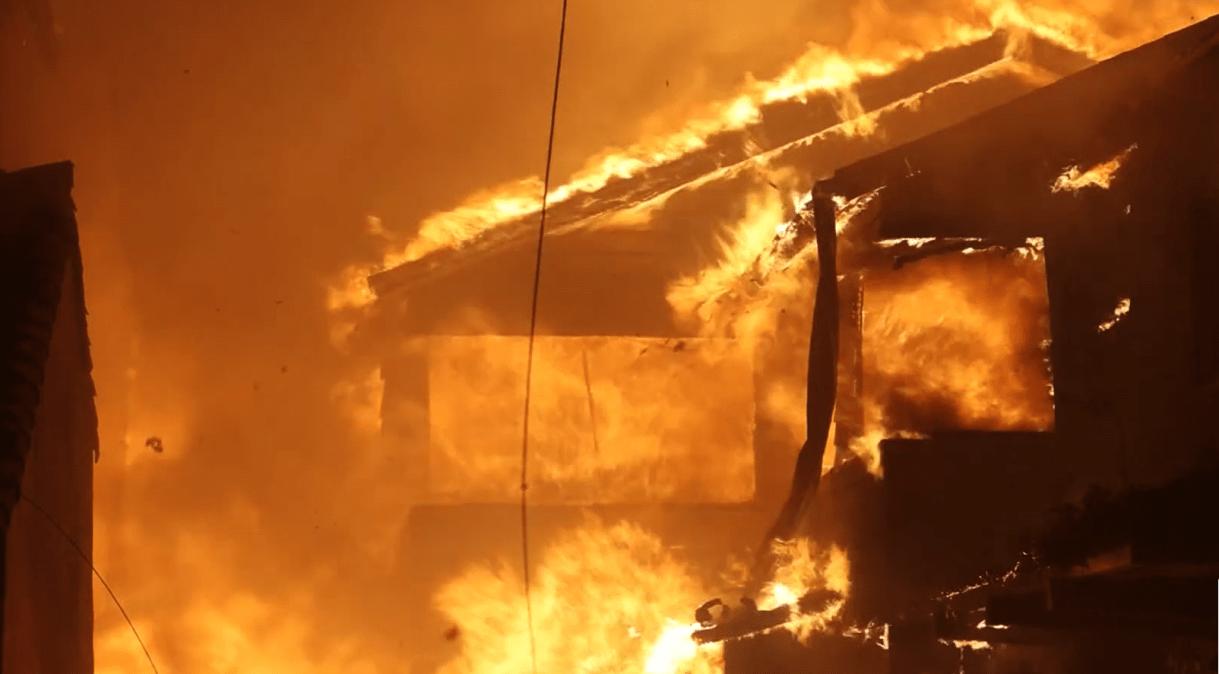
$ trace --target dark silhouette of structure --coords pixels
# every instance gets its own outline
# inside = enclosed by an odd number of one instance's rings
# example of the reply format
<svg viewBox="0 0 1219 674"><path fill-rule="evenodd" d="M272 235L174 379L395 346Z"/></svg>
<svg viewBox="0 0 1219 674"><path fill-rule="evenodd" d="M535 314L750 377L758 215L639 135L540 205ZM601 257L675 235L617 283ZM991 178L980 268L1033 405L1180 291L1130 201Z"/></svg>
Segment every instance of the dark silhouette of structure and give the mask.
<svg viewBox="0 0 1219 674"><path fill-rule="evenodd" d="M98 452L97 424L86 323L81 260L71 192L73 177L72 164L60 163L0 174L0 537L5 565L0 580L3 599L3 673L8 674L50 673L81 674L92 672L92 582L90 564L78 553L92 549L92 466Z"/></svg>

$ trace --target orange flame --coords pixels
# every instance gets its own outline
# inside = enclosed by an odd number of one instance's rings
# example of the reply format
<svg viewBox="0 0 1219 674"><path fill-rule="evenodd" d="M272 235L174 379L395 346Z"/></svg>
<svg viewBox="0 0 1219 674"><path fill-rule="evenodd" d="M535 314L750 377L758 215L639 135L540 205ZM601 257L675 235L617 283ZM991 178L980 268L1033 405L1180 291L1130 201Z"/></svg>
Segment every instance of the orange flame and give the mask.
<svg viewBox="0 0 1219 674"><path fill-rule="evenodd" d="M1097 326L1097 331L1102 334L1112 329L1130 312L1131 306L1131 302L1130 298L1122 298L1115 307L1111 316Z"/></svg>
<svg viewBox="0 0 1219 674"><path fill-rule="evenodd" d="M1084 188L1093 187L1101 189L1108 189L1125 161L1133 151L1137 148L1137 144L1133 144L1108 160L1097 164L1083 171L1076 165L1069 166L1056 179L1051 188L1052 193L1058 193L1066 191L1077 193Z"/></svg>
<svg viewBox="0 0 1219 674"><path fill-rule="evenodd" d="M1009 57L1019 52L1025 39L1031 35L1095 59L1107 57L1184 23L1191 14L1186 7L1160 7L1135 26L1124 26L1125 32L1106 30L1113 21L1105 7L1083 9L1003 0L976 0L956 16L918 17L917 23L866 2L855 9L859 25L904 29L883 36L861 29L843 50L813 43L776 78L760 81L749 79L737 95L710 105L670 133L644 139L627 148L605 150L547 194L547 202L556 206L578 195L593 193L615 180L627 179L705 147L711 135L744 128L759 121L763 106L781 101L804 100L820 91L834 96L847 133L868 134L874 130L874 120L867 116L853 89L862 79L895 72L902 64L924 57L929 52L978 41L1001 29L1009 32ZM413 239L388 246L378 262L353 266L343 271L330 292L331 307L363 306L372 300L365 289L350 280L415 260L437 250L461 248L486 233L539 211L541 203L541 181L531 176L473 194L453 210L437 213L422 221ZM890 34L905 34L905 41L895 41Z"/></svg>
<svg viewBox="0 0 1219 674"><path fill-rule="evenodd" d="M786 605L794 608L793 620L783 626L805 641L813 632L826 630L832 621L839 617L848 597L850 588L850 564L846 551L834 545L825 551L818 551L807 539L799 538L791 540L775 542L772 547L777 563L772 580L765 585L758 603L759 609L766 610ZM803 612L798 609L798 602L805 594L817 589L833 590L840 596L816 612Z"/></svg>
<svg viewBox="0 0 1219 674"><path fill-rule="evenodd" d="M745 502L753 496L752 408L753 392L749 356L729 339L677 339L545 337L536 339L530 429L531 500L535 502L591 503L696 501L701 502ZM430 350L430 486L436 499L511 501L516 499L523 422L525 345L521 338L487 337L433 338ZM722 382L722 389L709 390L705 381ZM714 462L700 460L709 451L718 457Z"/></svg>
<svg viewBox="0 0 1219 674"><path fill-rule="evenodd" d="M1049 341L1048 310L1043 261L1035 249L1023 255L1006 255L998 251L928 258L893 272L874 272L867 280L864 321L865 437L858 439L858 450L875 470L879 468L878 440L946 428L1005 429L1046 429L1053 425L1053 410L1045 348Z"/></svg>
<svg viewBox="0 0 1219 674"><path fill-rule="evenodd" d="M655 535L634 524L622 523L609 526L593 519L546 548L532 576L532 610L538 672L646 672L660 674L710 674L721 670L721 648L714 645L697 647L689 637L696 626L680 621L708 596L690 569L676 559ZM435 598L438 608L461 629L460 654L441 668L444 674L516 674L533 670L522 580L516 570L504 566L471 566L441 588Z"/></svg>
<svg viewBox="0 0 1219 674"><path fill-rule="evenodd" d="M648 674L709 674L722 671L722 645L698 645L691 636L700 626L679 620L708 596L689 568L677 561L653 534L634 524L622 523L608 526L593 518L548 547L533 575L532 592L537 671L644 672ZM462 635L459 653L440 670L446 674L514 674L531 669L528 628L521 579L515 570L503 565L470 567L444 586L435 597L437 606L457 625ZM788 629L802 639L827 628L840 615L850 588L850 565L846 553L836 546L819 552L805 538L775 543L777 567L772 581L765 585L757 605L762 611L787 605L796 610L791 621L778 629ZM841 597L817 612L800 612L795 606L802 595L816 589L830 589Z"/></svg>

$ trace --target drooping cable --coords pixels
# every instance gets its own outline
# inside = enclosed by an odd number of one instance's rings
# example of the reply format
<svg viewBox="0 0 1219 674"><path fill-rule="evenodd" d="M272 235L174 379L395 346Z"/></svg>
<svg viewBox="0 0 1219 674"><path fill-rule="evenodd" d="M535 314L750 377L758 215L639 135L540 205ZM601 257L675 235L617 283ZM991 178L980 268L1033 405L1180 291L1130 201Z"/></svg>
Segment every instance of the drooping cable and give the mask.
<svg viewBox="0 0 1219 674"><path fill-rule="evenodd" d="M148 649L128 613L112 588L93 563L91 558L71 536L47 510L24 494L20 494L20 498L27 503L43 517L62 537L74 550L77 554L89 567L94 575L101 584L119 611L142 650L145 657L154 674L160 674Z"/></svg>
<svg viewBox="0 0 1219 674"><path fill-rule="evenodd" d="M520 485L520 513L524 588L530 649L530 660L533 673L537 674L537 657L532 605L528 529L528 466L529 426L532 384L532 370L537 322L540 279L547 210L557 113L557 106L562 65L568 1L562 0L558 42L550 115L537 241L531 303L525 382L524 413L521 460Z"/></svg>

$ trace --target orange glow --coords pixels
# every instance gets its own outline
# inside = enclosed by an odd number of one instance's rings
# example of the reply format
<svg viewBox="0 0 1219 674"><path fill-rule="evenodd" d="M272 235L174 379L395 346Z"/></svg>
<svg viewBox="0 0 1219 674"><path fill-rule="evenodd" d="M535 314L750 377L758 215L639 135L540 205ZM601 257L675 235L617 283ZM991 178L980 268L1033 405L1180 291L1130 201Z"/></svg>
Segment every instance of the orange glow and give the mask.
<svg viewBox="0 0 1219 674"><path fill-rule="evenodd" d="M1122 298L1115 307L1110 317L1100 323L1097 327L1097 332L1102 333L1107 332L1112 329L1130 312L1131 306L1131 302L1130 298Z"/></svg>
<svg viewBox="0 0 1219 674"><path fill-rule="evenodd" d="M602 151L546 196L552 207L579 195L593 194L616 180L630 179L707 146L708 139L718 133L745 128L759 121L764 106L785 101L803 101L820 92L832 95L843 125L840 131L849 135L869 135L875 131L875 121L862 106L853 88L863 79L888 74L928 53L981 40L999 30L1009 32L1008 61L1019 54L1028 36L1034 36L1094 59L1102 59L1139 44L1170 26L1180 26L1190 16L1184 7L1160 10L1164 14L1148 17L1135 35L1114 35L1104 29L1105 7L1083 9L1003 0L976 0L959 13L903 26L903 41L876 38L867 28L843 49L813 43L774 79L746 82L736 96L704 106L703 111L676 125L677 130L638 141L629 147ZM354 276L367 275L412 261L438 250L460 248L491 231L537 213L541 204L541 180L531 176L473 194L452 210L435 213L422 221L414 238L387 246L378 262L352 266L343 271L330 290L332 307L362 306L371 300L364 288L350 282ZM887 16L887 11L864 3L855 9L860 25L888 26L896 17Z"/></svg>
<svg viewBox="0 0 1219 674"><path fill-rule="evenodd" d="M1085 170L1073 165L1067 168L1056 179L1050 190L1055 193L1067 191L1074 193L1089 187L1095 187L1101 189L1108 189L1125 161L1133 151L1137 148L1137 144L1132 144L1124 150L1108 160L1097 164Z"/></svg>
<svg viewBox="0 0 1219 674"><path fill-rule="evenodd" d="M654 502L744 502L753 495L753 395L751 359L733 341L721 339L668 340L635 338L543 337L536 339L530 429L531 501L573 503ZM436 500L514 501L518 494L524 384L525 341L510 337L433 338L430 357L431 491ZM706 386L707 380L719 382L715 389ZM715 461L699 460L709 454L717 457Z"/></svg>
<svg viewBox="0 0 1219 674"><path fill-rule="evenodd" d="M532 600L538 672L644 672L659 674L708 674L721 671L721 648L716 644L696 648L689 636L697 626L686 623L693 610L709 596L689 567L679 561L654 534L628 522L610 525L592 519L544 550L532 575ZM522 580L517 570L504 565L468 567L441 588L435 598L436 605L460 629L460 652L440 670L445 674L515 674L532 671Z"/></svg>
<svg viewBox="0 0 1219 674"><path fill-rule="evenodd" d="M722 671L722 644L696 645L691 636L698 626L683 619L710 595L689 567L679 562L655 535L635 525L624 523L608 525L591 518L582 526L569 532L545 550L532 577L532 595L538 671L643 672L647 674L711 674ZM531 668L521 575L512 567L504 565L468 567L441 588L435 598L436 604L460 631L460 651L440 670L446 674L514 674ZM792 620L781 627L805 639L814 632L828 630L842 610L850 590L850 565L846 553L836 546L819 552L805 538L775 543L776 570L756 603L762 611L789 605L795 610ZM840 597L816 612L803 613L794 605L804 594L817 589L833 590Z"/></svg>
<svg viewBox="0 0 1219 674"><path fill-rule="evenodd" d="M145 3L137 21L84 0L36 0L16 6L55 6L46 28L50 49L16 31L39 12L0 12L0 88L14 97L0 129L0 168L73 159L102 449L96 472L94 559L123 599L164 672L427 672L442 648L447 672L528 672L519 568L473 560L465 543L490 537L484 521L454 533L412 529L421 511L457 506L515 508L519 492L525 345L520 337L417 337L430 352L413 379L428 395L403 401L390 363L377 360L410 339L378 312L368 275L437 254L464 252L533 230L541 203L542 137L552 65L554 7L546 3L321 3L291 8L254 0L203 13L189 3ZM866 0L825 8L801 2L738 10L722 18L696 0L664 18L657 9L604 11L605 23L572 23L573 69L562 75L552 190L556 227L689 228L707 236L656 261L664 311L690 339L544 336L537 340L528 495L535 506L576 509L587 504L761 508L773 494L754 494L761 415L781 432L765 464L782 466L804 437L804 362L817 254L794 219L813 182L840 165L898 142L901 131L939 124L946 97L925 106L930 121L907 114L945 88L971 102L969 87L1018 94L1062 75L1046 62L1081 64L1133 47L1219 7L1216 1L1169 0L1138 7L1109 0L958 0L929 4ZM984 273L940 257L865 279L866 429L851 445L879 473L878 439L926 432L941 423L974 428L1048 428L1054 420L1041 342L1046 336L1040 262L1013 260ZM535 624L541 629L538 672L716 672L722 653L690 643L692 609L714 593L715 562L690 558L638 524L592 522L534 547ZM906 88L903 67L935 51L990 38L1006 30L1007 50L992 63L876 110L876 90ZM774 606L821 586L848 595L850 564L845 551L796 540L762 600ZM147 671L123 618L95 592L95 663L103 674ZM824 104L829 130L777 128L799 100ZM793 622L792 630L839 629L843 605ZM453 644L431 631L429 600L461 631ZM384 410L399 408L421 438L400 439ZM848 240L857 203L840 203L839 232ZM420 325L436 325L421 303L402 310ZM914 75L931 78L954 55L939 55ZM775 27L771 35L748 35L740 19ZM608 41L617 34L639 39L637 54ZM774 343L779 355L763 373L757 355ZM1072 53L1046 56L1035 40L1046 40ZM443 583L412 594L419 577ZM1115 314L1096 328L1105 333L1127 313ZM144 445L154 435L164 441L163 454ZM516 549L493 551L517 564Z"/></svg>
<svg viewBox="0 0 1219 674"><path fill-rule="evenodd" d="M730 302L741 287L749 284L764 285L771 293L776 290L767 284L777 265L788 263L781 253L786 243L795 237L795 227L785 223L785 200L777 190L764 183L747 197L744 215L719 241L719 254L714 262L701 270L696 275L679 278L669 287L666 298L678 316L688 322L694 322L703 333L724 334L731 327L742 328L741 332L750 333L753 326L743 323L757 316L734 312ZM725 321L738 320L736 326L729 326Z"/></svg>
<svg viewBox="0 0 1219 674"><path fill-rule="evenodd" d="M885 437L907 436L940 429L1049 429L1053 423L1053 408L1045 347L1049 343L1048 304L1044 279L1044 264L1039 255L1020 256L991 250L970 255L942 255L915 262L895 271L873 270L866 279L864 325L864 356L865 434L856 445L874 469L879 469L878 442Z"/></svg>
<svg viewBox="0 0 1219 674"><path fill-rule="evenodd" d="M776 541L773 545L776 561L776 569L771 580L765 585L758 601L758 608L764 610L786 605L794 607L793 619L783 626L804 641L814 632L824 631L840 614L847 601L850 589L850 564L846 552L835 545L819 552L806 538L784 541ZM802 612L796 604L806 593L827 588L840 596L816 612Z"/></svg>
<svg viewBox="0 0 1219 674"><path fill-rule="evenodd" d="M380 368L373 368L355 380L338 382L332 393L332 397L337 406L347 414L350 423L361 432L374 435L381 430L381 414L384 392L384 381Z"/></svg>

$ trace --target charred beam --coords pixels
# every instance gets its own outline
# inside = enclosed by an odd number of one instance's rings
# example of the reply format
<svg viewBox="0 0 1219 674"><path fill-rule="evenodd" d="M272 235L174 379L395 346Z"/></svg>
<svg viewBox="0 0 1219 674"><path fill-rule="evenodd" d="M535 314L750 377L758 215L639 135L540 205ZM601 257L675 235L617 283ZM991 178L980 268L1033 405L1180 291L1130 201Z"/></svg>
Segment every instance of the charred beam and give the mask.
<svg viewBox="0 0 1219 674"><path fill-rule="evenodd" d="M827 439L835 403L838 353L839 307L837 280L835 208L829 194L819 193L813 197L813 221L819 268L810 340L807 377L806 420L807 436L798 456L789 495L761 548L762 566L766 566L771 541L788 538L793 535L800 514L811 500L818 487Z"/></svg>
<svg viewBox="0 0 1219 674"><path fill-rule="evenodd" d="M694 632L691 637L700 644L718 642L750 636L784 625L794 620L801 614L815 613L824 609L831 603L841 599L841 595L831 590L823 589L810 592L801 597L795 606L785 605L772 609L747 611L739 609L733 613L729 613L727 619L719 624Z"/></svg>

